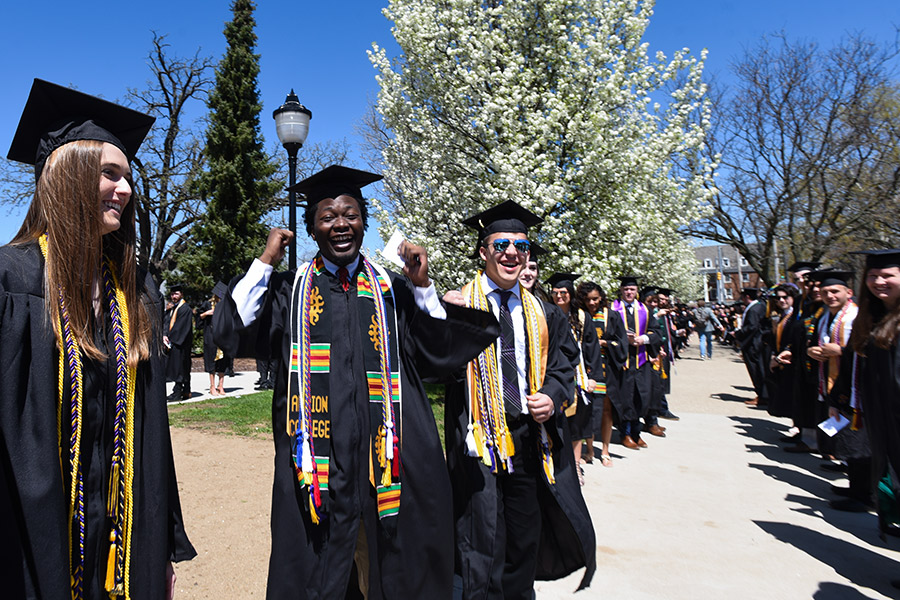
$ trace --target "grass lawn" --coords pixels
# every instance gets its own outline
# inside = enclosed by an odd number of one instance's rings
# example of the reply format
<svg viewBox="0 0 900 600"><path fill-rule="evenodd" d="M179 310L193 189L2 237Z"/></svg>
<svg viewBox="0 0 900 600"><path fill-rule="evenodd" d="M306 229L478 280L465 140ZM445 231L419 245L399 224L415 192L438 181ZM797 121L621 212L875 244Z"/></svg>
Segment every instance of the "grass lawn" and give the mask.
<svg viewBox="0 0 900 600"><path fill-rule="evenodd" d="M270 437L272 431L271 416L272 391L263 391L246 395L213 399L190 404L169 406L169 420L171 426L191 428L215 432L248 436Z"/></svg>
<svg viewBox="0 0 900 600"><path fill-rule="evenodd" d="M221 398L183 405L174 405L169 407L170 426L183 427L237 435L270 437L272 431L271 414L272 391L264 391L246 395ZM443 444L444 404L443 406L444 386L439 384L426 384L426 392L433 411L439 436Z"/></svg>

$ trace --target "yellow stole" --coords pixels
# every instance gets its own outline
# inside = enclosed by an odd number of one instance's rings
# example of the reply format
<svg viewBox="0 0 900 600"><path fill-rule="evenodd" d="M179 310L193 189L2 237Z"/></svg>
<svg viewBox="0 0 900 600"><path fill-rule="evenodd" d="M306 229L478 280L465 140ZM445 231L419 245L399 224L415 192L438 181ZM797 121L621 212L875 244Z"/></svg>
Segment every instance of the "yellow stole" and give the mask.
<svg viewBox="0 0 900 600"><path fill-rule="evenodd" d="M467 389L469 420L466 442L469 455L478 457L496 473L503 469L512 470L511 458L516 452L507 424L498 358L500 351L498 338L497 342L490 345L467 366ZM535 394L541 389L546 371L549 343L549 338L546 319L541 302L519 284L519 296L522 301L528 358L527 379L529 394ZM483 290L480 270L474 279L463 287L462 292L467 307L491 312L491 306ZM544 471L549 483L554 483L552 460L550 456L550 439L541 423L541 441L544 457Z"/></svg>

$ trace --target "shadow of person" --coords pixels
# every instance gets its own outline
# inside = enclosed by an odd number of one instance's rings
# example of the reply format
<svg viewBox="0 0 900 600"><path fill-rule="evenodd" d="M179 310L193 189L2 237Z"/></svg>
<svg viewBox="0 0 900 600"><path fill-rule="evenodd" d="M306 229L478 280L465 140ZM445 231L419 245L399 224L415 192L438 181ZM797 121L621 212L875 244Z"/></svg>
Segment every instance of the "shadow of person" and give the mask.
<svg viewBox="0 0 900 600"><path fill-rule="evenodd" d="M715 393L710 395L710 398L716 399L729 402L738 402L743 403L752 398L749 396L740 396L728 393Z"/></svg>
<svg viewBox="0 0 900 600"><path fill-rule="evenodd" d="M855 588L842 584L830 582L820 582L818 590L812 596L812 600L872 600L872 597L865 595Z"/></svg>
<svg viewBox="0 0 900 600"><path fill-rule="evenodd" d="M890 585L891 574L900 574L900 564L880 554L846 541L797 525L782 522L754 521L757 526L777 539L801 550L813 558L830 567L838 574L856 585L874 590L888 597L894 597L898 591ZM863 595L851 596L844 595L834 596L822 596L816 595L815 598L832 599L867 598ZM831 588L825 588L826 582L821 582L819 590L823 593L832 593Z"/></svg>
<svg viewBox="0 0 900 600"><path fill-rule="evenodd" d="M806 492L812 496L820 498L834 496L829 493L828 482L809 474L803 472L777 465L750 463L748 467L755 469L776 480L787 484L793 487Z"/></svg>
<svg viewBox="0 0 900 600"><path fill-rule="evenodd" d="M757 440L764 443L773 444L777 443L780 437L784 435L789 431L787 426L769 419L754 417L731 416L727 417L736 424L736 427L741 435Z"/></svg>

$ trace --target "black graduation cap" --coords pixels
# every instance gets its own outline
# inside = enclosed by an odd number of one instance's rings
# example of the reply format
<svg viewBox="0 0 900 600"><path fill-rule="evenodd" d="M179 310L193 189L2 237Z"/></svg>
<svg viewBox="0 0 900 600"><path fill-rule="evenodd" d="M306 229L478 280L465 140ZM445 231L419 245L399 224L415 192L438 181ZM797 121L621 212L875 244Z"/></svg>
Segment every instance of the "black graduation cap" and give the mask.
<svg viewBox="0 0 900 600"><path fill-rule="evenodd" d="M169 285L167 291L168 293L179 292L183 292L183 285L179 283L175 283L171 285Z"/></svg>
<svg viewBox="0 0 900 600"><path fill-rule="evenodd" d="M797 261L787 268L786 271L795 273L799 271L811 271L816 269L823 263L816 261Z"/></svg>
<svg viewBox="0 0 900 600"><path fill-rule="evenodd" d="M220 299L224 298L228 291L228 287L223 281L218 281L215 285L212 291L212 295L217 297Z"/></svg>
<svg viewBox="0 0 900 600"><path fill-rule="evenodd" d="M860 254L866 256L866 269L876 268L880 269L896 267L900 268L900 249L873 249L862 251L852 252L852 254Z"/></svg>
<svg viewBox="0 0 900 600"><path fill-rule="evenodd" d="M307 206L311 206L327 198L336 198L341 195L347 195L362 201L363 197L361 188L382 179L382 175L338 165L331 165L288 188L288 191L298 192L305 195Z"/></svg>
<svg viewBox="0 0 900 600"><path fill-rule="evenodd" d="M545 281L546 285L552 288L562 288L562 287L574 289L574 281L578 279L581 275L572 273L555 273Z"/></svg>
<svg viewBox="0 0 900 600"><path fill-rule="evenodd" d="M756 288L744 288L740 291L742 295L745 295L751 299L756 299L760 291Z"/></svg>
<svg viewBox="0 0 900 600"><path fill-rule="evenodd" d="M811 279L819 282L821 288L834 285L840 285L850 287L848 282L852 279L854 274L852 271L848 271L833 269L813 271L807 276Z"/></svg>
<svg viewBox="0 0 900 600"><path fill-rule="evenodd" d="M67 143L80 140L92 140L110 143L121 149L129 160L133 159L144 139L155 121L154 117L81 92L39 79L35 79L8 153L7 159L34 165L37 180L47 159L54 150Z"/></svg>
<svg viewBox="0 0 900 600"><path fill-rule="evenodd" d="M530 241L530 260L533 260L540 256L547 254L549 251L535 241Z"/></svg>
<svg viewBox="0 0 900 600"><path fill-rule="evenodd" d="M674 290L667 288L661 287L656 288L656 294L662 294L667 296L671 296L674 292Z"/></svg>
<svg viewBox="0 0 900 600"><path fill-rule="evenodd" d="M463 224L478 231L478 238L480 242L493 233L501 232L516 233L528 233L528 229L543 222L543 219L511 200L507 201L471 216L462 221Z"/></svg>
<svg viewBox="0 0 900 600"><path fill-rule="evenodd" d="M623 275L616 278L620 280L620 287L633 286L638 286L638 277L633 275Z"/></svg>
<svg viewBox="0 0 900 600"><path fill-rule="evenodd" d="M647 286L640 290L639 295L642 298L652 295L656 294L658 289L654 286Z"/></svg>

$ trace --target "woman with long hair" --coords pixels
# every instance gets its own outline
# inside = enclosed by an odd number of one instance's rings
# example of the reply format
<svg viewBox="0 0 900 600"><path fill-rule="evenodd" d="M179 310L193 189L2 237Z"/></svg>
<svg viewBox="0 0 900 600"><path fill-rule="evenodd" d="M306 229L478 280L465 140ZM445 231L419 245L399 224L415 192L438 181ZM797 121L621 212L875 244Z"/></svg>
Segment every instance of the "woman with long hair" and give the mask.
<svg viewBox="0 0 900 600"><path fill-rule="evenodd" d="M151 278L137 266L133 187L129 162L153 123L153 117L53 84L36 79L8 156L36 167L35 195L20 230L10 244L0 248L0 362L5 392L0 396L0 523L7 557L0 565L0 573L9 597L95 599L114 597L141 599L171 598L175 577L171 561L188 560L196 554L183 529L165 403L165 363L161 345L162 300Z"/></svg>
<svg viewBox="0 0 900 600"><path fill-rule="evenodd" d="M600 349L593 323L575 296L574 282L580 275L567 273L556 273L547 280L554 302L568 319L572 335L579 349L579 362L576 366L574 396L565 411L572 442L575 464L579 466L579 482L584 485L581 454L582 442L591 437L593 432L592 417L592 397L597 385L593 375L603 370L600 363Z"/></svg>
<svg viewBox="0 0 900 600"><path fill-rule="evenodd" d="M830 416L836 416L838 412L849 415L851 423L848 427L857 430L863 424L868 433L872 464L871 472L878 477L889 474L895 493L900 492L897 475L900 470L900 351L897 346L900 333L900 250L867 251L866 261L857 296L858 311L847 346L853 350L842 355L840 374L830 394ZM897 528L887 523L879 502L879 524L882 530L897 534Z"/></svg>
<svg viewBox="0 0 900 600"><path fill-rule="evenodd" d="M603 288L592 281L585 281L578 285L576 296L579 303L585 307L595 331L600 349L600 371L594 374L597 384L592 416L593 428L592 434L588 439L591 455L593 455L593 437L599 435L601 442L601 464L606 467L611 467L612 463L609 451L613 422L613 408L612 401L617 391L618 376L627 358L627 349L628 341L625 326L617 312L610 310L607 295Z"/></svg>

